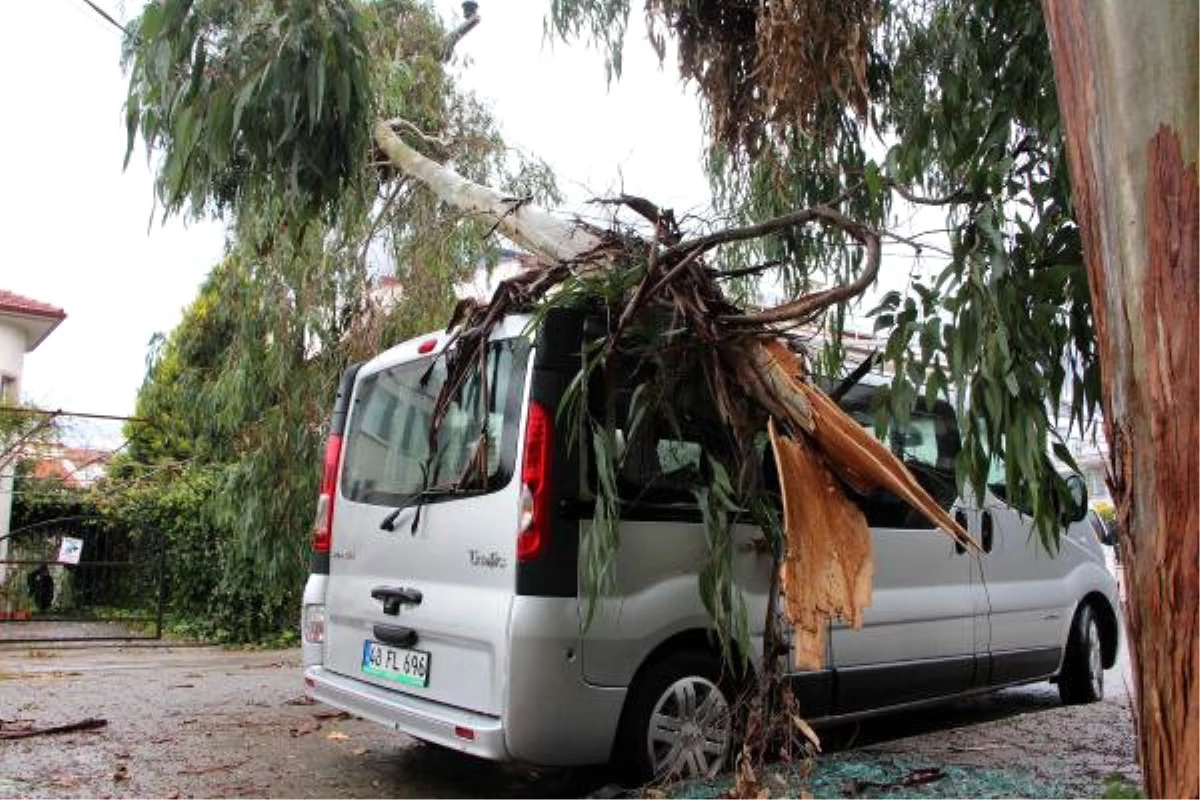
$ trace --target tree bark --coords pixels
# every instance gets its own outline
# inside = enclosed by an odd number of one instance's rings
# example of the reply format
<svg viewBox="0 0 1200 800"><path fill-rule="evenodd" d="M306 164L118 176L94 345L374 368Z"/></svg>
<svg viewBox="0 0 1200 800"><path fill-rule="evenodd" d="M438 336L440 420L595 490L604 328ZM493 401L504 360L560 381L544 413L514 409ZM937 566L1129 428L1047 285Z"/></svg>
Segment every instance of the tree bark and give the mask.
<svg viewBox="0 0 1200 800"><path fill-rule="evenodd" d="M564 262L575 261L602 247L605 239L581 223L560 218L541 208L468 180L410 147L393 131L388 121L376 122L373 133L376 142L394 165L404 173L422 182L444 202L462 211L495 223L504 235L542 257Z"/></svg>
<svg viewBox="0 0 1200 800"><path fill-rule="evenodd" d="M1149 797L1196 797L1200 794L1198 729L1198 545L1198 336L1197 151L1197 3L1193 0L1157 0L1145 4L1118 0L1043 0L1069 157L1075 212L1083 237L1101 363L1104 419L1110 450L1110 484L1117 510L1128 591L1127 629L1134 665L1139 755Z"/></svg>

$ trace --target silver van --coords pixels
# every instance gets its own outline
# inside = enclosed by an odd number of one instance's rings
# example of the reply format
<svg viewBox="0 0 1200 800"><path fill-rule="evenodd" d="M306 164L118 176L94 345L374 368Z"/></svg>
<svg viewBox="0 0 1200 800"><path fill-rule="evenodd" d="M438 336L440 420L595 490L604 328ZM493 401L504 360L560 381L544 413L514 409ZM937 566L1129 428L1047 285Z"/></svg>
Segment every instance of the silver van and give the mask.
<svg viewBox="0 0 1200 800"><path fill-rule="evenodd" d="M659 430L647 425L628 443L617 480L622 505L615 591L601 597L586 632L579 574L581 541L591 526L596 476L584 437L560 429L559 405L579 368L583 326L580 314L554 311L532 327L529 317L511 316L496 326L488 345L486 374L459 387L431 443L428 423L445 377L446 333L417 337L345 372L334 407L320 495L311 574L304 591L302 623L305 683L312 698L412 736L482 757L547 765L583 765L616 759L643 775L716 773L729 762L735 683L714 646L696 579L707 558L701 516L682 477L700 461L704 411L679 415L686 422ZM1118 646L1117 599L1097 538L1084 520L1070 524L1054 557L1039 546L1029 518L990 492L980 503L956 498L953 461L960 443L952 409L915 412L905 430L891 432L891 444L930 492L960 519L984 546L980 556L965 552L899 500L885 493L860 499L873 531L875 590L861 630L831 625L825 669L789 675L803 714L810 720L852 718L1032 681L1056 680L1064 702L1090 702L1103 696L1103 669L1114 664ZM733 574L750 610L752 664L759 664L771 566L756 527L736 525ZM866 425L872 425L869 385L846 393L842 405ZM484 479L460 486L456 481L471 457Z"/></svg>

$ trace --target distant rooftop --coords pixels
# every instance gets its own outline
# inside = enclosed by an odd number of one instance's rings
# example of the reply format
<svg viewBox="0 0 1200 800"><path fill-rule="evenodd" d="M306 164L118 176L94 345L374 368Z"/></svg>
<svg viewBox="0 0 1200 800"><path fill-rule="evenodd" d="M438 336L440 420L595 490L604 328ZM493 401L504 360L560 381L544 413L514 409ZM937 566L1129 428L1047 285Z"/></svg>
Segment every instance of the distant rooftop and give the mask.
<svg viewBox="0 0 1200 800"><path fill-rule="evenodd" d="M64 319L66 315L62 309L40 301L24 297L0 288L0 312L12 312L59 319Z"/></svg>
<svg viewBox="0 0 1200 800"><path fill-rule="evenodd" d="M26 351L33 351L66 316L62 309L43 302L25 297L0 288L0 316L15 320L19 326L25 330L26 338Z"/></svg>

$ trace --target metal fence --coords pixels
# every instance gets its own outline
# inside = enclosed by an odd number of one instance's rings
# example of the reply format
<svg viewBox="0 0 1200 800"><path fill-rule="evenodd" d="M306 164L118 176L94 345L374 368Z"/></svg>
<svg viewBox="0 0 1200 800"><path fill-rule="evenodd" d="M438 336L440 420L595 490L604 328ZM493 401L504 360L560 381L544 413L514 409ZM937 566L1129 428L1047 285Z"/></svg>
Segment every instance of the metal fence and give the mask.
<svg viewBox="0 0 1200 800"><path fill-rule="evenodd" d="M0 559L0 643L38 643L161 639L166 590L167 554L165 538L156 533L122 531L90 526L73 519L69 527L54 524L54 520L8 534L7 558Z"/></svg>

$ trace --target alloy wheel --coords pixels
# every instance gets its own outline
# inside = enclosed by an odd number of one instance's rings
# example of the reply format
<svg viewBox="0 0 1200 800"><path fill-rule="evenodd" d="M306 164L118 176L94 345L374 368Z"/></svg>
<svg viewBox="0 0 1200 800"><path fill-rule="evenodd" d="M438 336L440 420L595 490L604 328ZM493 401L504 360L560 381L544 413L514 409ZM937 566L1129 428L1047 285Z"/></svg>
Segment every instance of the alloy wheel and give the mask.
<svg viewBox="0 0 1200 800"><path fill-rule="evenodd" d="M692 675L681 678L669 686L659 697L650 716L646 742L650 763L656 776L692 777L712 777L721 771L725 764L732 734L729 703L721 689L705 677Z"/></svg>

